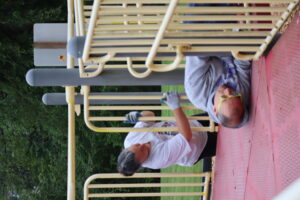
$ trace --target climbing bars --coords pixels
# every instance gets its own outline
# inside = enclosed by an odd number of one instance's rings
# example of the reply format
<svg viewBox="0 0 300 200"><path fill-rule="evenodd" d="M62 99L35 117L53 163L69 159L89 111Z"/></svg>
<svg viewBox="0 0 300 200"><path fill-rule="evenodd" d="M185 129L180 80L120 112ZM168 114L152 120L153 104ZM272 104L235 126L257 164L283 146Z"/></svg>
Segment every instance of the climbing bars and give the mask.
<svg viewBox="0 0 300 200"><path fill-rule="evenodd" d="M209 183L211 175L210 171L205 173L180 173L182 174L174 173L137 173L130 177L126 177L122 175L114 173L110 174L96 174L89 177L86 181L84 187L84 200L99 198L136 197L171 197L186 196L184 197L194 196L203 197L202 200L208 200L208 195ZM162 182L156 183L133 183L131 182L126 184L125 179L136 179L141 178L145 179L154 178L172 178L172 180L183 177L196 178L194 183L190 178L189 181L191 182L182 182L182 180L179 182L170 182L166 183ZM175 188L182 187L194 189L195 192L164 192L163 189L166 188L171 188ZM137 189L139 188L159 188L160 192L143 193L135 192L130 192L130 189ZM94 182L98 181L102 179L122 179L122 183L116 184L98 184ZM113 189L113 193L111 192L104 193L102 192L97 192L97 189ZM128 192L117 192L122 188L126 188ZM204 180L202 183L201 180L204 176Z"/></svg>
<svg viewBox="0 0 300 200"><path fill-rule="evenodd" d="M90 105L90 101L97 100L104 100L121 101L128 100L128 103L123 104L134 104L130 101L141 100L146 104L150 101L156 101L156 104L161 104L160 100L163 96L161 93L155 94L140 93L124 94L120 93L116 94L108 94L102 93L98 94L94 93L90 93L90 86L84 86L82 87L84 102L84 119L87 126L92 130L96 132L103 132L108 133L112 132L121 133L119 132L126 133L131 131L138 132L155 132L174 131L178 131L178 127L154 127L140 128L118 127L97 127L94 122L105 121L125 121L125 116L92 116L96 112L101 113L100 111L110 110L111 111L127 111L127 112L135 110L169 110L168 106L154 105L114 105L115 106L110 105L106 106L100 105ZM205 131L212 132L217 131L217 127L215 126L213 121L207 116L192 116L187 118L190 120L197 120L210 121L209 127L191 127L193 131ZM175 120L175 117L166 117L157 116L153 117L140 117L139 120L144 121L154 121ZM195 110L196 108L193 106L183 106L183 110L191 109ZM187 96L181 95L181 100L187 100Z"/></svg>
<svg viewBox="0 0 300 200"><path fill-rule="evenodd" d="M163 72L173 70L181 63L185 55L197 55L203 52L231 52L234 57L245 60L258 59L265 50L294 7L298 4L300 0L98 0L90 1L74 0L77 35L82 36L86 34L86 38L80 66L81 77L87 77L96 76L101 73L106 63L116 57L122 57L126 58L127 67L132 75L138 78L147 77L152 71ZM132 57L142 57L146 70L142 72L134 70ZM168 64L158 65L153 60L161 56L171 56L175 57ZM84 64L91 65L97 65L97 70L87 73L84 69ZM198 3L197 7L189 7L190 3Z"/></svg>

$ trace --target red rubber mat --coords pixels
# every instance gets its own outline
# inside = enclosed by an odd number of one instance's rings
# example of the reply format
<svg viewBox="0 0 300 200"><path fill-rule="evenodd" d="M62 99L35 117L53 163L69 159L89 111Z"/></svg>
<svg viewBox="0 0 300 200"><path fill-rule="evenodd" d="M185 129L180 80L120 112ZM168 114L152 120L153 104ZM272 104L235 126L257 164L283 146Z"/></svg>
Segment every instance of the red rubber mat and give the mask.
<svg viewBox="0 0 300 200"><path fill-rule="evenodd" d="M267 56L253 63L252 70L252 80L251 115L249 123L245 126L239 129L235 129L220 128L218 143L216 160L215 177L213 188L213 200L270 200L291 183L295 180L300 177L300 13L297 13L289 27Z"/></svg>

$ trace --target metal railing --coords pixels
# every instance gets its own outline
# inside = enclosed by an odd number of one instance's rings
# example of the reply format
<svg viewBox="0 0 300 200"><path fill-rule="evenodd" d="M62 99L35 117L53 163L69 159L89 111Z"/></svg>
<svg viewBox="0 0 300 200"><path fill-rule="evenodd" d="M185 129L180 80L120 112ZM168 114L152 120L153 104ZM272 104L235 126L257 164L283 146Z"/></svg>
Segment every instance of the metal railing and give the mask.
<svg viewBox="0 0 300 200"><path fill-rule="evenodd" d="M141 93L129 93L125 94L119 93L110 94L100 93L101 94L90 93L90 86L82 86L84 102L84 119L87 126L92 130L96 132L103 132L108 133L112 132L119 133L127 133L131 131L138 132L155 132L174 131L178 131L178 127L153 127L141 128L119 127L100 127L95 125L95 122L100 121L119 121L121 122L127 119L123 116L99 116L101 112L106 110L115 111L122 111L145 110L169 110L168 106L160 106L161 102L159 100L163 97L162 93L153 94ZM214 122L210 117L206 116L189 116L188 119L191 120L198 120L209 121L209 127L190 127L194 131L203 131L212 132L217 131L217 127ZM132 105L105 105L107 106L99 105L90 105L91 100L101 100L122 101L126 104L130 104ZM151 117L140 117L139 120L144 121L154 121L175 120L175 117L168 117L155 116ZM132 101L138 101L136 100L144 101L145 104L150 101L155 101L155 104L160 104L158 105L133 105ZM181 107L185 110L198 110L197 108L191 105ZM185 95L181 95L180 99L188 101ZM99 113L98 117L94 112Z"/></svg>
<svg viewBox="0 0 300 200"><path fill-rule="evenodd" d="M99 75L105 67L119 68L126 65L132 75L139 78L146 77L153 71L168 71L183 65L183 56L195 53L210 52L230 52L238 59L258 59L262 54L295 6L299 4L299 0L178 0L102 0L95 0L92 7L88 2L93 1L73 0L68 0L68 40L74 37L74 29L76 29L76 36L86 36L83 58L79 58L79 69L81 77L90 77ZM68 165L67 200L74 200L76 195L75 190L75 96L75 86L66 83L66 99L68 106ZM92 126L93 119L89 110L103 110L109 108L102 106L89 106L90 97L88 85L83 88L85 95L85 117ZM188 3L231 3L230 7L206 7L202 9L187 6ZM67 69L74 69L74 59L67 55ZM101 130L96 127L96 131L111 132L117 131L105 128ZM223 22L217 24L197 23L206 21ZM109 64L107 63L121 60L124 64ZM171 64L157 64L153 61L171 62ZM144 67L146 71L141 73L135 69ZM218 128L213 125L206 131L213 131ZM259 7L254 4L266 3L268 6ZM94 72L87 72L86 68L96 68ZM205 196L207 189L197 195ZM187 174L173 174L177 176L190 176ZM167 109L161 106L151 109ZM128 132L129 130L118 130L118 132ZM146 107L135 107L135 109L143 109ZM259 13L267 13L267 15L259 15ZM131 109L134 107L125 107L124 109ZM89 178L87 185L93 180ZM116 109L111 105L109 109ZM92 197L87 190L88 197ZM157 95L156 100L162 97ZM198 24L190 24L194 21ZM160 193L155 195L167 195ZM100 177L106 176L101 173ZM272 6L278 4L277 8ZM122 117L116 120L123 120ZM171 59L173 55L176 59ZM94 178L99 178L96 174Z"/></svg>
<svg viewBox="0 0 300 200"><path fill-rule="evenodd" d="M182 196L187 197L194 196L203 197L203 200L208 200L208 193L209 185L211 174L209 171L204 173L145 173L137 173L132 176L128 177L115 173L107 174L96 174L89 177L86 181L84 185L84 200L99 198L134 197L175 197ZM132 183L132 180L130 183L126 183L126 180L131 179L135 179L168 178L182 178L180 177L199 178L194 181L190 178L188 182L171 182L167 183L162 182L156 183ZM144 188L159 188L161 191L159 192L149 192L145 193L137 192L120 192L116 191L112 193L113 192L98 192L97 189L119 189L124 188L128 189L127 191L131 189ZM174 192L162 191L163 187L164 188L171 188L169 187L175 188L182 187L195 189L193 190L197 192ZM118 183L110 184L102 183L100 184L96 182L102 179L121 179L123 183ZM203 180L201 183L201 179Z"/></svg>
<svg viewBox="0 0 300 200"><path fill-rule="evenodd" d="M116 57L126 57L127 66L131 74L138 78L147 77L152 71L163 72L173 70L181 63L185 55L192 55L203 52L224 52L231 53L235 58L244 60L257 59L261 56L293 9L298 4L300 0L102 0L86 1L74 0L77 32L79 36L86 36L82 59L80 58L81 77L89 77L96 76L102 72L105 67L105 63ZM132 64L133 57L142 57L144 61L145 71L136 71ZM154 61L157 57L171 55L175 56L169 63L157 65ZM94 72L85 72L84 64L98 65ZM199 7L189 7L189 3L197 3Z"/></svg>

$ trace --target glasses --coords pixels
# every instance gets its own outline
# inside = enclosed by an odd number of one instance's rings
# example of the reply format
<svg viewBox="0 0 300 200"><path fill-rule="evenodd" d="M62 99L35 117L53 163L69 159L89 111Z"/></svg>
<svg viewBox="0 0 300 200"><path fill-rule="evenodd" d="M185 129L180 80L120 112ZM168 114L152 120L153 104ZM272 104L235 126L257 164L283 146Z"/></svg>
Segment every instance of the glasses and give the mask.
<svg viewBox="0 0 300 200"><path fill-rule="evenodd" d="M234 91L232 94L228 95L223 95L219 98L219 102L217 108L217 112L220 112L220 109L223 102L227 100L232 98L239 97L242 99L242 94L238 92Z"/></svg>

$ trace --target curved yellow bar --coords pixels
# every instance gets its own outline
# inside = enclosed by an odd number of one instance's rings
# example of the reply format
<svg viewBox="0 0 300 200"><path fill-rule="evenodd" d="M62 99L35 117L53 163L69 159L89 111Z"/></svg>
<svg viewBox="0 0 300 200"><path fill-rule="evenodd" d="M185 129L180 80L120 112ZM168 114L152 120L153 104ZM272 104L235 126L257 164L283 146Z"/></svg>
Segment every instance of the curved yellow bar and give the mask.
<svg viewBox="0 0 300 200"><path fill-rule="evenodd" d="M242 60L252 60L254 57L254 55L248 54L242 54L239 52L235 51L231 51L232 55L235 59Z"/></svg>
<svg viewBox="0 0 300 200"><path fill-rule="evenodd" d="M116 54L115 52L108 52L107 55L104 56L99 59L99 63L95 71L91 72L86 72L80 73L80 77L83 78L95 77L102 73L102 72L104 69L105 63L112 59ZM90 67L93 68L95 67ZM88 66L87 68L89 68Z"/></svg>
<svg viewBox="0 0 300 200"><path fill-rule="evenodd" d="M175 60L171 64L163 66L160 66L152 64L146 65L147 68L153 70L151 71L160 72L165 72L173 70L177 68L180 64L180 63L184 58L184 56L182 52L183 47L184 46L181 45L177 46L176 51L176 56Z"/></svg>
<svg viewBox="0 0 300 200"><path fill-rule="evenodd" d="M127 57L127 64L128 70L130 73L132 75L137 78L144 78L148 76L152 72L150 68L146 68L148 69L146 71L141 73L134 70L132 66L132 62L130 57Z"/></svg>

